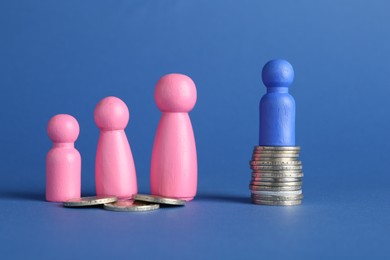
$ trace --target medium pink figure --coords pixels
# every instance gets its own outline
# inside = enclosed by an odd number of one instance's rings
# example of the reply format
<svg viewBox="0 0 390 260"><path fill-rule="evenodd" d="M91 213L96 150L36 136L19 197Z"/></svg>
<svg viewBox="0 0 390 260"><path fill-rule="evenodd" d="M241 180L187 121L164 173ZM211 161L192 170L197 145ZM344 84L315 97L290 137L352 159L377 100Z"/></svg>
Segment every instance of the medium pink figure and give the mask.
<svg viewBox="0 0 390 260"><path fill-rule="evenodd" d="M47 129L49 137L53 143L53 146L46 156L46 200L54 202L63 202L70 199L76 198L80 198L81 194L81 157L79 152L74 147L74 143L78 137L80 129L77 120L70 115L64 114L60 114L51 118L48 124L48 129Z"/></svg>
<svg viewBox="0 0 390 260"><path fill-rule="evenodd" d="M96 192L98 196L112 195L121 198L127 198L137 193L137 185L136 172L133 158L129 143L124 130L128 123L129 119L129 111L125 103L120 99L116 97L106 97L99 102L96 107L94 113L94 117L96 124L100 130L100 135L98 143L95 166Z"/></svg>
<svg viewBox="0 0 390 260"><path fill-rule="evenodd" d="M156 103L162 114L157 130L152 153L151 166L151 194L187 200L192 200L196 194L197 186L197 157L195 140L192 125L188 113L195 105L197 97L197 93L195 85L191 78L185 75L179 74L169 74L162 77L157 83L154 95Z"/></svg>

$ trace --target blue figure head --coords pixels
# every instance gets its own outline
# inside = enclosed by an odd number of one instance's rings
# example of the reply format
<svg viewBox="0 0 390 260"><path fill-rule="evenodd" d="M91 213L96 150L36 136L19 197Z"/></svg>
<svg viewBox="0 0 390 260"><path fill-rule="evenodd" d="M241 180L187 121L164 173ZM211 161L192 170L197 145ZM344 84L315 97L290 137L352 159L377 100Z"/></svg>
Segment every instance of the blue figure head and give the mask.
<svg viewBox="0 0 390 260"><path fill-rule="evenodd" d="M289 87L289 85L293 82L294 78L294 71L292 66L288 61L281 59L275 59L266 63L263 68L262 73L262 80L264 84L267 88L282 87Z"/></svg>

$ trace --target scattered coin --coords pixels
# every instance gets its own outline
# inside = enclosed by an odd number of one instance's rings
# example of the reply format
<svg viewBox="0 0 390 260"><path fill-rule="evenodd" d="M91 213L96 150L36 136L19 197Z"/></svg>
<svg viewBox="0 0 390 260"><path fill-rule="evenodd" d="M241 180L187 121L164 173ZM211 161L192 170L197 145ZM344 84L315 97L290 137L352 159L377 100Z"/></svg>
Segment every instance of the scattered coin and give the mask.
<svg viewBox="0 0 390 260"><path fill-rule="evenodd" d="M142 203L131 200L120 200L115 202L111 203L104 204L104 209L112 211L133 212L148 211L155 210L159 208L159 204L150 204Z"/></svg>
<svg viewBox="0 0 390 260"><path fill-rule="evenodd" d="M115 202L116 200L117 202L118 198L114 196L94 196L90 197L83 197L79 198L71 199L63 203L64 206L67 207L84 207L98 205Z"/></svg>
<svg viewBox="0 0 390 260"><path fill-rule="evenodd" d="M137 201L142 201L156 203L160 204L175 205L181 206L186 204L186 201L184 200L177 199L173 198L161 197L162 196L150 195L138 194L133 196L133 199Z"/></svg>

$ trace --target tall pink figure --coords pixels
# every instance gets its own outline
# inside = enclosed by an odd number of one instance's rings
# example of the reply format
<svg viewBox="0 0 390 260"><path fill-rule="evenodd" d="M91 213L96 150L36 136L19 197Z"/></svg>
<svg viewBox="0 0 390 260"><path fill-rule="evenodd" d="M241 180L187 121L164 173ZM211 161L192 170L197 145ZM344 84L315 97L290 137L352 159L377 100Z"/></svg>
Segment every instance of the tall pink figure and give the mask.
<svg viewBox="0 0 390 260"><path fill-rule="evenodd" d="M53 143L53 146L46 156L46 200L54 202L63 202L70 199L76 198L80 198L81 194L81 157L79 152L74 147L74 143L78 137L79 133L79 125L76 119L70 115L64 114L60 114L51 118L48 124L48 129L47 129L49 137Z"/></svg>
<svg viewBox="0 0 390 260"><path fill-rule="evenodd" d="M116 97L106 97L99 102L96 107L94 113L94 117L96 124L100 130L100 135L98 143L95 166L96 192L98 196L113 195L122 198L127 198L137 193L137 185L136 172L133 158L129 143L124 130L128 123L129 119L129 111L125 103L120 99Z"/></svg>
<svg viewBox="0 0 390 260"><path fill-rule="evenodd" d="M179 74L169 74L162 77L157 83L154 95L156 103L162 114L157 130L152 153L151 166L151 194L187 200L192 200L196 194L197 186L197 159L195 139L191 122L188 112L192 110L195 105L197 97L197 93L195 85L191 78L185 75Z"/></svg>

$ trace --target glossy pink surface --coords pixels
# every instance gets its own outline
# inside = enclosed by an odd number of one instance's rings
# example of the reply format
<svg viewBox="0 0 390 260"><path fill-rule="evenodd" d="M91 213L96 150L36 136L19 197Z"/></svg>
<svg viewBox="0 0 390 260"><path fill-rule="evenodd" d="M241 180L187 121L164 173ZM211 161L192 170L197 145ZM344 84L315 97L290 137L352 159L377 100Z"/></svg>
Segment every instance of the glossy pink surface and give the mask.
<svg viewBox="0 0 390 260"><path fill-rule="evenodd" d="M120 198L127 198L137 193L137 183L135 166L130 146L124 130L129 120L129 112L125 103L117 97L106 97L97 104L94 115L95 121L100 130L95 165L96 192L98 196L110 195L114 195Z"/></svg>
<svg viewBox="0 0 390 260"><path fill-rule="evenodd" d="M60 114L52 117L48 124L48 133L49 137L53 142L53 146L48 153L46 159L46 200L54 202L63 202L69 199L81 197L81 157L78 151L74 148L74 144L79 134L79 126L77 120L72 116L65 114Z"/></svg>
<svg viewBox="0 0 390 260"><path fill-rule="evenodd" d="M157 105L162 112L162 116L159 123L156 134L152 153L150 178L151 188L151 194L188 200L192 200L196 194L197 186L197 157L195 140L191 122L188 113L195 105L197 96L195 84L189 77L179 74L168 74L160 79L157 84L155 92L155 98Z"/></svg>

